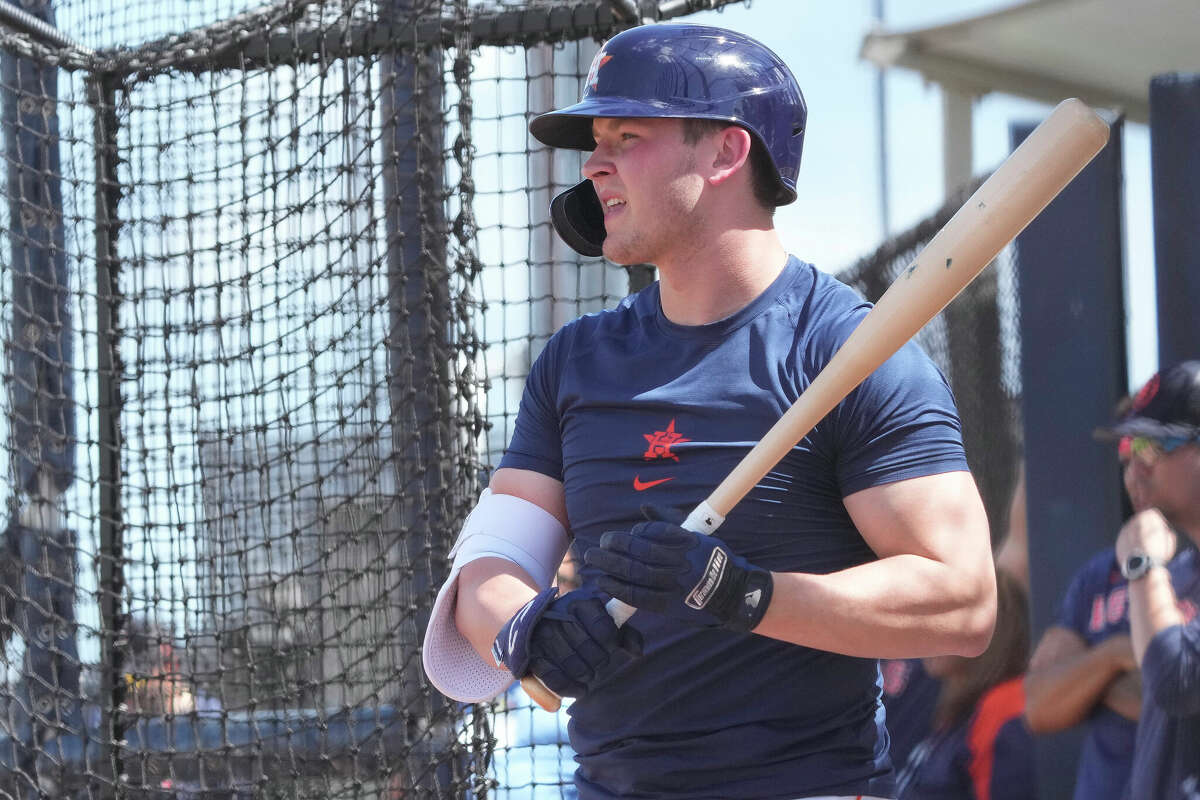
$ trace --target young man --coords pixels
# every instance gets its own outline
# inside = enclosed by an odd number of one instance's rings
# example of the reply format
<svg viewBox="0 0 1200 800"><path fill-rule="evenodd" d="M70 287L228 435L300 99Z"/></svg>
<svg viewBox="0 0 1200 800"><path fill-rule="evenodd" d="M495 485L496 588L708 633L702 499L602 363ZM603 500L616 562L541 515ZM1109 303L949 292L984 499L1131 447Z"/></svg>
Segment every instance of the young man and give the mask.
<svg viewBox="0 0 1200 800"><path fill-rule="evenodd" d="M1194 548L1177 556L1178 534L1200 545L1200 361L1188 361L1159 372L1137 393L1131 410L1105 432L1130 439L1131 459L1126 481L1136 508L1143 508L1124 525L1117 539L1116 556L1129 586L1129 618L1133 655L1142 671L1143 696L1128 795L1134 800L1195 800L1200 797L1200 619L1195 618L1200 598L1200 562Z"/></svg>
<svg viewBox="0 0 1200 800"><path fill-rule="evenodd" d="M613 309L568 323L548 344L531 369L511 445L457 542L455 567L435 606L423 654L434 685L462 700L484 700L531 672L557 693L573 696L571 731L580 797L733 798L892 797L895 789L880 699L878 658L981 653L990 637L995 615L995 585L985 513L962 451L960 425L946 381L916 345L907 345L837 407L737 505L712 538L661 520L641 521L643 504L672 519L697 506L796 399L867 312L869 306L842 284L786 253L773 226L773 208L794 200L806 117L804 99L789 69L764 46L736 32L708 27L664 24L636 28L610 39L593 63L581 103L534 119L530 132L548 145L590 150L582 183L555 200L552 211L558 232L577 249L623 264L654 263L661 279ZM569 532L584 561L581 589L560 595L546 588ZM640 609L620 630L603 609L610 594Z"/></svg>

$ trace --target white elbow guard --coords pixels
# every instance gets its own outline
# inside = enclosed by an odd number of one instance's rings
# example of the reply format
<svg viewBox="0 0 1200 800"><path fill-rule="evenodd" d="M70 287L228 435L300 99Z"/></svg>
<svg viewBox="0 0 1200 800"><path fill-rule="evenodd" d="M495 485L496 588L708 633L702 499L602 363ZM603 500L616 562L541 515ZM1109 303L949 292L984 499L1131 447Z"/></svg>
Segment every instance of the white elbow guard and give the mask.
<svg viewBox="0 0 1200 800"><path fill-rule="evenodd" d="M551 585L568 547L567 531L554 516L535 504L512 495L494 494L485 489L451 550L452 568L436 599L424 640L422 659L425 671L432 684L446 696L464 702L489 701L506 689L513 679L510 673L482 659L458 629L455 620L458 573L468 562L485 557L503 558L518 565L543 589Z"/></svg>

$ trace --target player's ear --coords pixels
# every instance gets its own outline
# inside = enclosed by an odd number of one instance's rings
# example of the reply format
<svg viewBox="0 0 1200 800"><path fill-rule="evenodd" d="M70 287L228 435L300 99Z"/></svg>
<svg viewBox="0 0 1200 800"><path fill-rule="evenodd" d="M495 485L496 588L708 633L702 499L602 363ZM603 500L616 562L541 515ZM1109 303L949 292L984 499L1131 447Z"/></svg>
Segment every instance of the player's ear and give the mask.
<svg viewBox="0 0 1200 800"><path fill-rule="evenodd" d="M716 185L724 182L743 168L747 167L753 139L747 130L737 125L728 125L717 134L715 143L716 147L713 157L712 170L708 178L709 182Z"/></svg>

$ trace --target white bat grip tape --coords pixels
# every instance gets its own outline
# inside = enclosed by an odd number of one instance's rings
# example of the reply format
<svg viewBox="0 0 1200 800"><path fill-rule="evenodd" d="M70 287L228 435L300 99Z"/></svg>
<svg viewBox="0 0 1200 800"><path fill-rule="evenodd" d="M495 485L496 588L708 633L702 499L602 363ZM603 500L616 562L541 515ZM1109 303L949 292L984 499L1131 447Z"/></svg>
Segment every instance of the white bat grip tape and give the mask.
<svg viewBox="0 0 1200 800"><path fill-rule="evenodd" d="M724 521L725 517L714 510L707 501L703 501L688 515L681 527L706 535L710 535L716 531ZM637 609L618 599L612 597L606 604L605 608L618 627L622 626L633 616Z"/></svg>
<svg viewBox="0 0 1200 800"><path fill-rule="evenodd" d="M725 517L714 510L706 501L701 502L689 515L682 524L683 528L707 535L711 535L723 524Z"/></svg>
<svg viewBox="0 0 1200 800"><path fill-rule="evenodd" d="M605 607L608 613L618 627L622 626L633 616L637 609L616 598L610 598Z"/></svg>

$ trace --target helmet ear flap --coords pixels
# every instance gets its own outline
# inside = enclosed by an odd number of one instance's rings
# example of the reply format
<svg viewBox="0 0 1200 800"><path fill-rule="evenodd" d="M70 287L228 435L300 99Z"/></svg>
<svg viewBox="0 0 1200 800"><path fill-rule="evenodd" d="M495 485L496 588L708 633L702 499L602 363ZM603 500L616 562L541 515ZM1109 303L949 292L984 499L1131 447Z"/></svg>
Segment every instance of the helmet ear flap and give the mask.
<svg viewBox="0 0 1200 800"><path fill-rule="evenodd" d="M560 237L573 249L583 255L593 257L602 256L602 245L606 237L603 208L591 180L585 180L556 196L550 206L551 220Z"/></svg>

